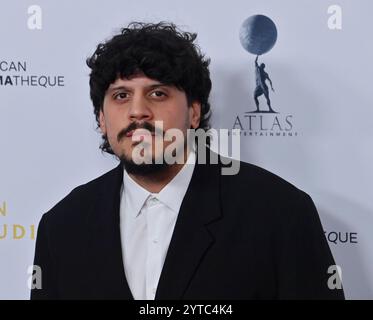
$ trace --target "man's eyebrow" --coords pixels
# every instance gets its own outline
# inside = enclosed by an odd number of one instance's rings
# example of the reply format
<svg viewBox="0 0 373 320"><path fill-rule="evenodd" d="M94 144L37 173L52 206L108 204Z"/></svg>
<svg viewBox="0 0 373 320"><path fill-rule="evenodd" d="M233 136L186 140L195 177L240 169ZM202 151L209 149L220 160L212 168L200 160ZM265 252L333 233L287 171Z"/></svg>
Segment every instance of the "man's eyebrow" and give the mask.
<svg viewBox="0 0 373 320"><path fill-rule="evenodd" d="M109 87L107 91L111 91L110 92L118 90L130 90L130 88L128 88L122 85L118 86Z"/></svg>
<svg viewBox="0 0 373 320"><path fill-rule="evenodd" d="M122 90L131 91L132 89L128 87L122 85L118 85L120 86L109 87L108 91L113 92L111 91ZM171 86L170 85L163 83L154 83L156 84L152 84L145 87L151 89L152 89L160 87L169 86Z"/></svg>
<svg viewBox="0 0 373 320"><path fill-rule="evenodd" d="M158 84L154 84L147 86L150 88L154 88L167 86L171 86L171 85L163 83L156 83Z"/></svg>

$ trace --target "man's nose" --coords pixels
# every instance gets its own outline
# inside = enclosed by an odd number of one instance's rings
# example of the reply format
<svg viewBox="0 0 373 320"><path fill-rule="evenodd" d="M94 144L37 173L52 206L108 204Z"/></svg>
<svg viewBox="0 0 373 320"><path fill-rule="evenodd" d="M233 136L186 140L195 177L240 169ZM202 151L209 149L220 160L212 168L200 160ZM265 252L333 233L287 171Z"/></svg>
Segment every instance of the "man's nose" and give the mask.
<svg viewBox="0 0 373 320"><path fill-rule="evenodd" d="M151 119L152 117L152 113L151 109L148 104L148 102L144 96L140 95L134 95L130 105L129 116L130 120L137 121L143 120L142 121Z"/></svg>

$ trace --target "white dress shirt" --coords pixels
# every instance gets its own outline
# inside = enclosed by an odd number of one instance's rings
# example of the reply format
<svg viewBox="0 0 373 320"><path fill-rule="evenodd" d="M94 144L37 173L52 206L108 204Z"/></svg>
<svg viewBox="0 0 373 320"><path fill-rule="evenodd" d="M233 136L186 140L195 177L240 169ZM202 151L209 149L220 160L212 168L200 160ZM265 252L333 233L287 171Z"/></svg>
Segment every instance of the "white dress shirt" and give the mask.
<svg viewBox="0 0 373 320"><path fill-rule="evenodd" d="M195 152L191 150L188 157L187 162L172 180L158 193L151 193L138 184L124 171L120 207L120 226L123 260L126 278L133 296L135 300L153 300L155 297L158 283L180 208L188 187L194 170L196 159Z"/></svg>

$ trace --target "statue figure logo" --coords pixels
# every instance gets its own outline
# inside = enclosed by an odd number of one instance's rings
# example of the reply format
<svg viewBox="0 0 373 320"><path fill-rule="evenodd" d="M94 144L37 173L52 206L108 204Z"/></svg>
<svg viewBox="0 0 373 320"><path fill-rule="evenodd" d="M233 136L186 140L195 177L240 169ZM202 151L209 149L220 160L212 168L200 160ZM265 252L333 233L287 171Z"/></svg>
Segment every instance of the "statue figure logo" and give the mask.
<svg viewBox="0 0 373 320"><path fill-rule="evenodd" d="M258 63L259 56L269 52L275 44L277 39L277 28L273 21L269 18L263 15L253 15L246 19L242 24L239 35L240 41L244 49L250 53L256 55L255 64L255 69L256 85L253 96L256 106L256 110L248 113L278 113L272 109L269 93L269 90L266 81L268 81L274 93L272 82L264 67L266 67L264 63ZM264 95L269 110L260 110L258 97Z"/></svg>

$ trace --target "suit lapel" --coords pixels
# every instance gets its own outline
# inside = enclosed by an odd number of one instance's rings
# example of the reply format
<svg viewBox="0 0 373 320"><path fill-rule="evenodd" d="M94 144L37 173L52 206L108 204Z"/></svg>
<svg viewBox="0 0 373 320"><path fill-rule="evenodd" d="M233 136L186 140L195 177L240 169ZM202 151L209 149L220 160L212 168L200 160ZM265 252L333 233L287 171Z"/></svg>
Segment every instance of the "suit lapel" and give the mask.
<svg viewBox="0 0 373 320"><path fill-rule="evenodd" d="M220 174L218 165L205 164L200 164L196 163L195 169L189 186L186 194L183 200L175 227L160 278L155 299L181 299L205 255L214 242L214 238L208 229L208 224L215 221L221 217L220 204Z"/></svg>
<svg viewBox="0 0 373 320"><path fill-rule="evenodd" d="M100 190L97 199L95 199L93 209L87 220L89 235L88 248L87 252L89 261L92 280L91 293L94 298L129 299L133 298L126 279L124 269L122 255L119 219L120 194L123 177L122 165L119 165L107 174L108 176L104 179L104 183L99 186Z"/></svg>

